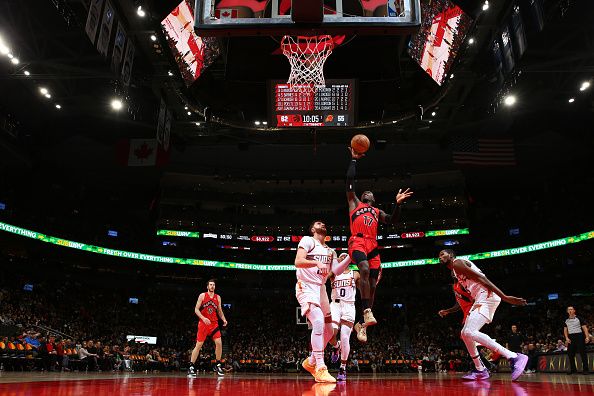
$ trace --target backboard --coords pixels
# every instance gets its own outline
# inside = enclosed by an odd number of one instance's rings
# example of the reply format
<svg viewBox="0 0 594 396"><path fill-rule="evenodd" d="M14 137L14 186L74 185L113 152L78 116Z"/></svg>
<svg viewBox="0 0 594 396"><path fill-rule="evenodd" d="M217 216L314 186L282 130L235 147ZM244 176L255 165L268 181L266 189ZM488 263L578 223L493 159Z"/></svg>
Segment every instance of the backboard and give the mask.
<svg viewBox="0 0 594 396"><path fill-rule="evenodd" d="M291 0L195 0L195 30L199 36L243 36L305 34L366 34L370 35L377 34L405 35L415 32L421 24L420 0L324 0L324 15L322 24L306 25L294 23L291 18Z"/></svg>

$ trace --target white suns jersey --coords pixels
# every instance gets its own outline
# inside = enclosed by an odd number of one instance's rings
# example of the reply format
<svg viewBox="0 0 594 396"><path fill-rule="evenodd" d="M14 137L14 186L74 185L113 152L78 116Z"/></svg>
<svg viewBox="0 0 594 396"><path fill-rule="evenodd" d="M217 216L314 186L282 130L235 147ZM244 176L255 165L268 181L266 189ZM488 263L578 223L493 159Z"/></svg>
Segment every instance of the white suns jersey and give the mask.
<svg viewBox="0 0 594 396"><path fill-rule="evenodd" d="M298 248L302 248L306 250L308 260L315 260L327 264L329 272L331 268L335 254L334 250L325 245L320 244L316 239L310 236L304 236L299 243ZM316 267L311 267L309 268L297 268L296 271L297 279L306 282L321 285L325 283L328 275L323 275L319 273L319 269Z"/></svg>
<svg viewBox="0 0 594 396"><path fill-rule="evenodd" d="M343 301L351 302L355 302L356 296L356 286L355 282L354 271L350 270L347 274L343 273L339 275L335 276L332 282L332 292L331 296L332 300L339 299Z"/></svg>
<svg viewBox="0 0 594 396"><path fill-rule="evenodd" d="M476 299L480 291L487 290L483 285L473 280L467 279L467 277L461 274L457 274L454 268L454 274L456 278L459 282L471 295L473 299ZM464 262L470 264L470 270L479 274L484 275L484 274L474 263L469 260L465 259L458 259Z"/></svg>

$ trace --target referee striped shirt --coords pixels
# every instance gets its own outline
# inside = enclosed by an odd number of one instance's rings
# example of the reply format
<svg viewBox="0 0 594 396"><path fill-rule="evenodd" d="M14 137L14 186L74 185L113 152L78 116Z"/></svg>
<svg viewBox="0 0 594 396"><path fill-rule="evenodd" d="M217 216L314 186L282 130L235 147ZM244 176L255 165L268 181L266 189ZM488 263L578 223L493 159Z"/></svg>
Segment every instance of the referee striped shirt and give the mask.
<svg viewBox="0 0 594 396"><path fill-rule="evenodd" d="M564 326L568 328L568 333L571 334L581 334L583 333L582 326L584 322L578 317L577 316L575 317L566 319L565 322Z"/></svg>

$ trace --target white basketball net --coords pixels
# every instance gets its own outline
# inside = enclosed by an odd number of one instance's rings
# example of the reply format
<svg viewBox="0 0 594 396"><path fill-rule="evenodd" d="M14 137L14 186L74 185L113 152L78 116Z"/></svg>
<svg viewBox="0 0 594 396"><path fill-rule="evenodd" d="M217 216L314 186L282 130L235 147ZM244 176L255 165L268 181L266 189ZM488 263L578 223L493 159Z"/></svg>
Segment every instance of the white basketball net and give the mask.
<svg viewBox="0 0 594 396"><path fill-rule="evenodd" d="M291 36L285 35L281 42L281 46L283 53L289 60L291 67L291 72L287 82L295 92L302 92L309 93L314 92L319 87L325 87L325 81L323 71L324 64L334 47L334 42L332 36L328 35L314 36Z"/></svg>

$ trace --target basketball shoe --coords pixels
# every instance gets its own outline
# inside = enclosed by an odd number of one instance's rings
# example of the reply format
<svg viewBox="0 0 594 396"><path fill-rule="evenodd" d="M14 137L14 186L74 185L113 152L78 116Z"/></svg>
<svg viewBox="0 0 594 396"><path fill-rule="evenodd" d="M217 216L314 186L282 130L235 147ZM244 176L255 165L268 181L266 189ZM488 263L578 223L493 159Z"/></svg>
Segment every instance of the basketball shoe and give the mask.
<svg viewBox="0 0 594 396"><path fill-rule="evenodd" d="M191 365L188 370L187 378L195 378L197 377L196 372L194 366Z"/></svg>
<svg viewBox="0 0 594 396"><path fill-rule="evenodd" d="M374 317L372 312L370 308L368 308L364 310L364 321L366 326L372 326L377 324L377 320Z"/></svg>
<svg viewBox="0 0 594 396"><path fill-rule="evenodd" d="M339 342L338 340L336 346L333 346L333 350L331 356L331 363L337 363L340 358L341 348L340 340Z"/></svg>
<svg viewBox="0 0 594 396"><path fill-rule="evenodd" d="M514 381L518 379L523 373L528 361L528 356L521 353L517 353L517 357L512 359L509 359L510 365L512 368L512 381Z"/></svg>
<svg viewBox="0 0 594 396"><path fill-rule="evenodd" d="M339 370L337 377L337 381L340 382L345 382L347 377L345 369L341 367Z"/></svg>
<svg viewBox="0 0 594 396"><path fill-rule="evenodd" d="M355 324L354 328L357 334L357 338L360 342L364 343L368 341L367 340L366 327L361 324L359 322Z"/></svg>
<svg viewBox="0 0 594 396"><path fill-rule="evenodd" d="M468 374L462 377L462 379L471 381L488 379L491 376L486 368L481 371L480 371L475 368Z"/></svg>
<svg viewBox="0 0 594 396"><path fill-rule="evenodd" d="M331 375L329 373L327 369L327 367L321 367L317 369L316 370L314 376L316 382L325 383L335 383L336 379Z"/></svg>
<svg viewBox="0 0 594 396"><path fill-rule="evenodd" d="M304 361L302 363L302 367L311 374L315 377L316 367L316 366L311 364L309 361L309 357L306 357Z"/></svg>

